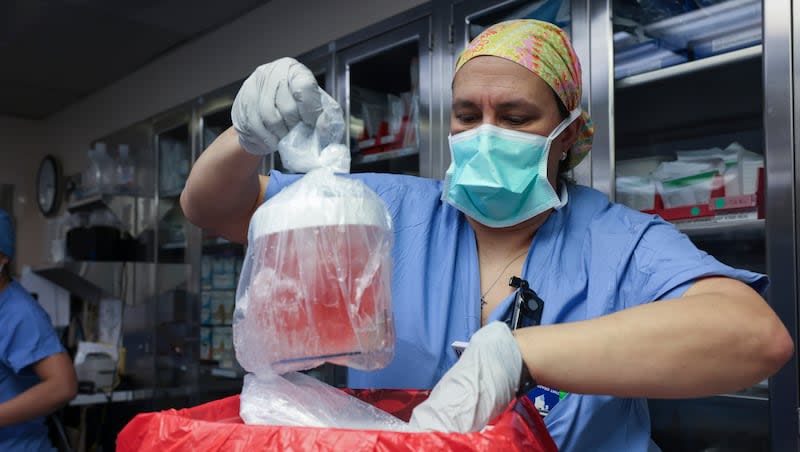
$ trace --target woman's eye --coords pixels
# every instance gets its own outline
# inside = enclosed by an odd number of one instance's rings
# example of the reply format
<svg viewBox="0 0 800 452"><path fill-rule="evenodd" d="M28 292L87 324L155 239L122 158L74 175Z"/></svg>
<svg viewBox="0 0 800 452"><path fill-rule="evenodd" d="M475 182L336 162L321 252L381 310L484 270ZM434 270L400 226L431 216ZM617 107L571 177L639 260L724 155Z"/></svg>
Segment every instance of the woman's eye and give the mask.
<svg viewBox="0 0 800 452"><path fill-rule="evenodd" d="M464 123L471 123L477 120L477 116L473 114L460 114L456 115L456 120L457 118L459 122Z"/></svg>
<svg viewBox="0 0 800 452"><path fill-rule="evenodd" d="M506 122L512 125L518 126L526 123L526 119L521 117L509 117L505 118Z"/></svg>

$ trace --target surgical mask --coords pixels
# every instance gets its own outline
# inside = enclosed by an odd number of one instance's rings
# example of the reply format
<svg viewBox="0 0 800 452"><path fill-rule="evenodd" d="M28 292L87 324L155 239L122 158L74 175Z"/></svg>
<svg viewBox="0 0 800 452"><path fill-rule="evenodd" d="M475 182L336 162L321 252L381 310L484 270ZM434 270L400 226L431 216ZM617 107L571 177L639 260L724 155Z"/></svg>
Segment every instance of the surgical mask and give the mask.
<svg viewBox="0 0 800 452"><path fill-rule="evenodd" d="M580 114L580 109L576 109L547 136L514 131L487 124L468 131L449 136L452 162L445 175L445 184L441 199L449 203L466 215L487 226L496 228L513 226L561 204L558 196L547 178L548 156L552 143Z"/></svg>

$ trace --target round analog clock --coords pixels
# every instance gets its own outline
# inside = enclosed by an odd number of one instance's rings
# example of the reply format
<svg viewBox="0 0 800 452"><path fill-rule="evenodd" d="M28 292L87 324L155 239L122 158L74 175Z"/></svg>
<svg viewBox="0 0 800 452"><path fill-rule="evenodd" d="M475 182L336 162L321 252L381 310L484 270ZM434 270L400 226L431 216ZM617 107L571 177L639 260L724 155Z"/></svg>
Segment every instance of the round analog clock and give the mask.
<svg viewBox="0 0 800 452"><path fill-rule="evenodd" d="M37 203L39 208L43 215L50 216L57 212L61 193L60 180L60 169L57 160L52 156L47 155L41 162L37 173L36 187L37 191Z"/></svg>

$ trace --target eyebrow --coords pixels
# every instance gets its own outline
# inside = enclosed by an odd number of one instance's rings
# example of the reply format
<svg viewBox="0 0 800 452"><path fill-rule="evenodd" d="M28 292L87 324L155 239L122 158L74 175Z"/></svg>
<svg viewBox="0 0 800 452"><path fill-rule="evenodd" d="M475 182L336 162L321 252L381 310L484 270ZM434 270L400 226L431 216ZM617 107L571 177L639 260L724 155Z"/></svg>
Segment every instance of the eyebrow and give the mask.
<svg viewBox="0 0 800 452"><path fill-rule="evenodd" d="M508 110L520 108L525 109L533 109L539 112L540 108L536 104L522 100L512 100L514 101L501 102L496 105L496 110ZM478 108L477 104L469 100L463 99L458 99L453 102L451 109L468 108Z"/></svg>

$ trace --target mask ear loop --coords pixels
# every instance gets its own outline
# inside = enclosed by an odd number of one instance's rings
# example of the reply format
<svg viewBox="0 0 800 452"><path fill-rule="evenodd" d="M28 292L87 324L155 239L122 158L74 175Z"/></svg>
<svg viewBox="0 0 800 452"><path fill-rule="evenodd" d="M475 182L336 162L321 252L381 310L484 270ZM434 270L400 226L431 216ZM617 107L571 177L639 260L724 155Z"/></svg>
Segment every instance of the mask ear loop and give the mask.
<svg viewBox="0 0 800 452"><path fill-rule="evenodd" d="M581 111L580 106L570 112L569 116L562 121L551 133L548 138L548 147L553 140L557 137L571 124L581 115ZM562 153L560 160L563 161L567 158L568 153L565 149Z"/></svg>

